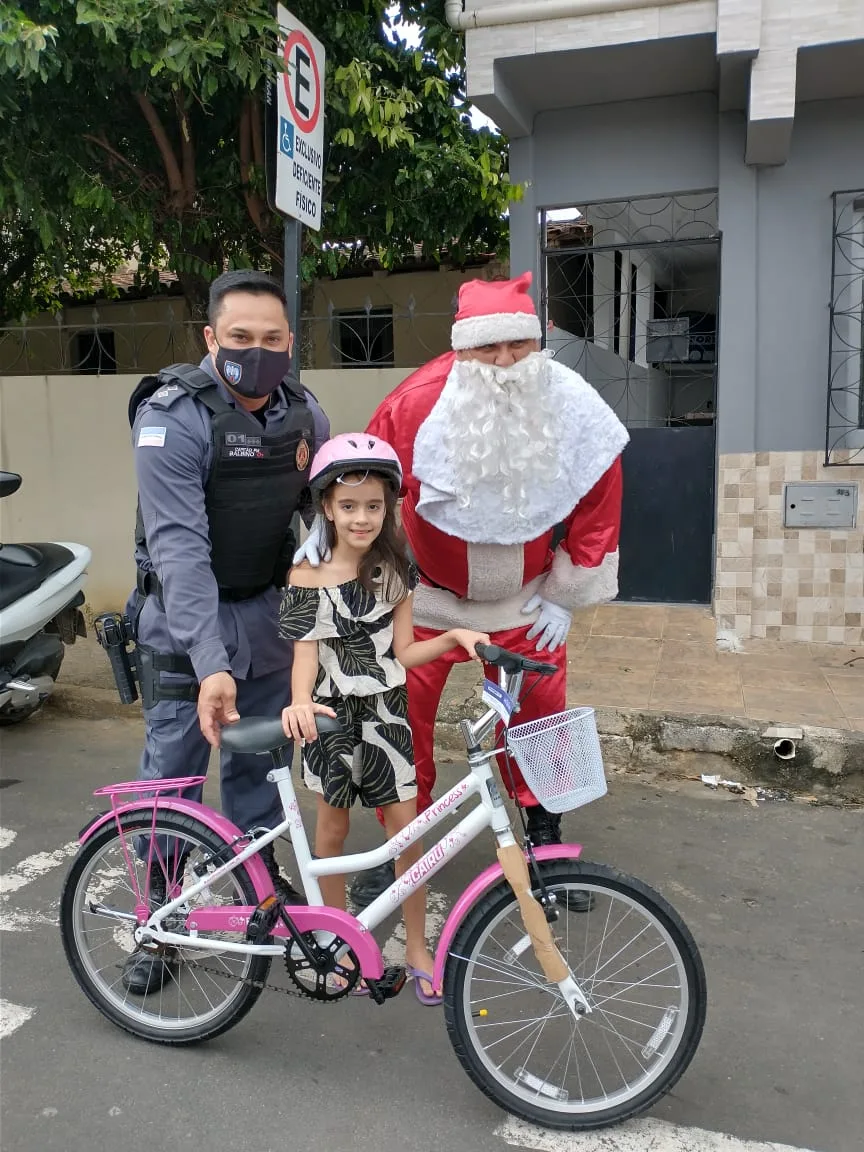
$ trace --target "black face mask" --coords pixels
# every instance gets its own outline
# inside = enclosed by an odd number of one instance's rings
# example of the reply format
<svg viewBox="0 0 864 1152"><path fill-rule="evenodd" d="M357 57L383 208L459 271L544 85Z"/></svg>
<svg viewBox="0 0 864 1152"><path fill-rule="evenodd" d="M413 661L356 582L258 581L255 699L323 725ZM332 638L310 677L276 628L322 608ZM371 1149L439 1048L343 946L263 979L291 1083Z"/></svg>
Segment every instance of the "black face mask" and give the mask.
<svg viewBox="0 0 864 1152"><path fill-rule="evenodd" d="M227 349L220 346L215 361L217 370L233 391L246 398L263 398L273 393L290 370L291 358L289 351L276 351L259 347L239 349Z"/></svg>

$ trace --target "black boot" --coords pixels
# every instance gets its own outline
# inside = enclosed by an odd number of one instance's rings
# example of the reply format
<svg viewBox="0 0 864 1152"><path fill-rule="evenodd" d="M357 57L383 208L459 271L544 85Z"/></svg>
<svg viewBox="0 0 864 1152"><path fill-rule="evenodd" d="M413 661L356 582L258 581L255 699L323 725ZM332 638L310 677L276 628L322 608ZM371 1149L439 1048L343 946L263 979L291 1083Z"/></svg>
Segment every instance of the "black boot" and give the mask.
<svg viewBox="0 0 864 1152"><path fill-rule="evenodd" d="M295 889L291 883L282 874L276 859L273 844L271 843L261 849L259 854L273 882L275 894L281 903L285 905L307 905L308 901L304 895Z"/></svg>
<svg viewBox="0 0 864 1152"><path fill-rule="evenodd" d="M350 888L350 898L357 912L362 911L387 890L395 880L395 862L391 860L376 868L357 874Z"/></svg>
<svg viewBox="0 0 864 1152"><path fill-rule="evenodd" d="M159 990L168 982L177 969L177 964L170 954L156 954L137 949L126 959L121 979L122 984L131 994L143 997ZM167 894L165 877L161 864L153 863L150 870L149 906L152 912L166 902Z"/></svg>
<svg viewBox="0 0 864 1152"><path fill-rule="evenodd" d="M537 805L527 809L527 831L533 847L561 844L561 815L552 813ZM553 890L559 903L563 903L571 913L584 913L589 911L595 906L596 900L592 893L575 890Z"/></svg>

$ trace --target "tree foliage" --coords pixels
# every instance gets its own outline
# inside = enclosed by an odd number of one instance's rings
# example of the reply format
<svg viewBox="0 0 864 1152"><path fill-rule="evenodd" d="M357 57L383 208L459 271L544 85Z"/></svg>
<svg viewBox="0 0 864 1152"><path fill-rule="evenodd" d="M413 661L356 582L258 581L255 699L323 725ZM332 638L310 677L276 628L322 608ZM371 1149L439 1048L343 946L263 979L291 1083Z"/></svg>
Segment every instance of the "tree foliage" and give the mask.
<svg viewBox="0 0 864 1152"><path fill-rule="evenodd" d="M262 100L265 82L281 69L274 10L266 0L25 0L13 5L0 0L0 314L10 316L56 303L61 288L80 294L110 288L110 273L135 257L142 288L156 282L160 268L176 271L194 314L200 314L207 281L225 266L281 266L282 221L266 205ZM506 234L504 211L517 193L506 176L507 145L497 134L472 128L464 86L463 41L445 24L443 0L290 0L289 8L322 39L327 49L325 213L321 234L305 233L304 274L335 273L371 254L386 268L418 250L434 259L446 248L452 262L502 248ZM401 33L414 24L419 28L411 43Z"/></svg>

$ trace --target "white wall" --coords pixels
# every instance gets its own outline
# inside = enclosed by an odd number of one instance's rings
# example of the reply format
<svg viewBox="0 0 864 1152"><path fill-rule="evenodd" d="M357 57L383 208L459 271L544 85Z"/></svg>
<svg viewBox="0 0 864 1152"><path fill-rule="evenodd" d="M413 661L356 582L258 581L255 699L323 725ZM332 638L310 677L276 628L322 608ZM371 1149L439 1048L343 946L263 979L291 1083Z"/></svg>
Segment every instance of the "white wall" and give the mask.
<svg viewBox="0 0 864 1152"><path fill-rule="evenodd" d="M24 481L19 493L0 501L0 540L8 542L69 540L86 544L94 552L86 590L89 605L96 613L121 607L134 583L133 540L137 496L127 412L128 399L140 376L114 375L0 377L0 469L22 473ZM410 373L411 369L357 369L346 371L310 371L302 376L328 413L334 434L364 427L377 404Z"/></svg>

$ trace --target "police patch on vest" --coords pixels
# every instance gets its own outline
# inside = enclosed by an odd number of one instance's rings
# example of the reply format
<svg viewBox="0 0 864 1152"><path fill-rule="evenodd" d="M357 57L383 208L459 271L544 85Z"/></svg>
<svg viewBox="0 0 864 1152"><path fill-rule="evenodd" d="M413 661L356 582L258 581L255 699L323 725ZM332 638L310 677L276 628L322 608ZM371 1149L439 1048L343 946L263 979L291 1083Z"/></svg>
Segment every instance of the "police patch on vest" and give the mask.
<svg viewBox="0 0 864 1152"><path fill-rule="evenodd" d="M224 363L223 373L227 382L232 385L239 383L242 377L242 367L239 363L228 360Z"/></svg>
<svg viewBox="0 0 864 1152"><path fill-rule="evenodd" d="M295 461L297 470L303 472L309 464L311 454L309 444L305 439L301 439L296 450Z"/></svg>

